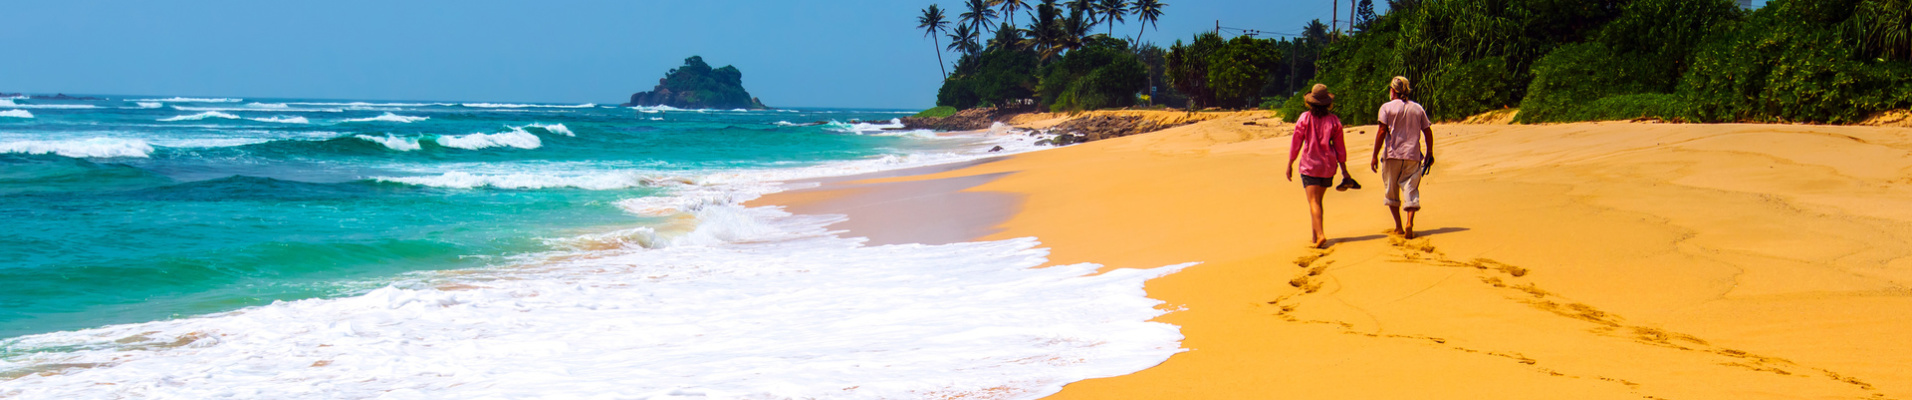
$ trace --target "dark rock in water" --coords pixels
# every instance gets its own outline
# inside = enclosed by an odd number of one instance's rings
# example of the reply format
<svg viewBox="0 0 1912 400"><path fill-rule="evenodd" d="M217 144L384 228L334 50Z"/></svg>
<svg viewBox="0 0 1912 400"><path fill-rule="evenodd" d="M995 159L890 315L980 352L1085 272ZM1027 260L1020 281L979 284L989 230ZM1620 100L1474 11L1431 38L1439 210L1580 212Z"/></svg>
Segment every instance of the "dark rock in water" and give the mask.
<svg viewBox="0 0 1912 400"><path fill-rule="evenodd" d="M31 99L38 100L66 100L85 101L104 100L103 98L84 96L76 97L60 93L53 96L38 95L30 96ZM17 95L7 96L10 97L17 97Z"/></svg>
<svg viewBox="0 0 1912 400"><path fill-rule="evenodd" d="M624 106L664 106L686 109L741 109L762 110L771 109L749 94L741 85L742 72L733 66L712 69L699 55L685 59L685 65L668 72L651 91L635 93Z"/></svg>
<svg viewBox="0 0 1912 400"><path fill-rule="evenodd" d="M995 146L988 151L990 152L999 152L1004 150L1004 148L1000 146Z"/></svg>
<svg viewBox="0 0 1912 400"><path fill-rule="evenodd" d="M20 97L23 95L19 93L0 93L0 97L5 97L9 98L16 97Z"/></svg>

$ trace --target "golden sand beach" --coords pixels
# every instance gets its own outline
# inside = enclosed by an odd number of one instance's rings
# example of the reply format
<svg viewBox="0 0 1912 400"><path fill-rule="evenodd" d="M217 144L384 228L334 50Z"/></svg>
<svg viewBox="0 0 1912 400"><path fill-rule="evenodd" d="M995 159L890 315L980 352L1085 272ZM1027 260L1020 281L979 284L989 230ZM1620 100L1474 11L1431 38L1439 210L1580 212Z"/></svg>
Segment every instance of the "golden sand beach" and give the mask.
<svg viewBox="0 0 1912 400"><path fill-rule="evenodd" d="M1912 398L1912 128L1785 125L1695 125L1614 122L1549 125L1436 125L1439 163L1424 183L1419 239L1406 240L1381 233L1391 226L1376 174L1366 170L1374 126L1348 129L1350 164L1367 189L1327 194L1325 219L1334 244L1325 252L1308 248L1308 213L1300 186L1281 177L1292 127L1261 113L1225 115L1173 129L899 176L870 176L767 197L755 203L786 205L796 212L848 214L847 235L872 237L879 243L1036 237L1053 250L1051 263L1097 262L1109 268L1145 268L1188 262L1201 264L1148 283L1146 291L1172 311L1157 320L1181 326L1186 351L1140 373L1073 383L1055 398L1373 399L1588 398L1727 399ZM1059 117L1016 121L1030 127Z"/></svg>

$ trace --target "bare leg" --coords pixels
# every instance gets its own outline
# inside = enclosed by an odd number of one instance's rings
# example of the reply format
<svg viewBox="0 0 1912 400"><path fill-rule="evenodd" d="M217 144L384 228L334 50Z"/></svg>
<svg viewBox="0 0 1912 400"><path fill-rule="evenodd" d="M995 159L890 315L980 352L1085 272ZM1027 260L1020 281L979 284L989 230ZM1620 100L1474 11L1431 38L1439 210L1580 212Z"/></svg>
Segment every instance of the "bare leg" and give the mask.
<svg viewBox="0 0 1912 400"><path fill-rule="evenodd" d="M1407 239L1412 239L1416 237L1414 230L1414 217L1419 208L1410 208L1406 210L1406 222L1404 234ZM1399 222L1399 218L1397 214L1397 225Z"/></svg>
<svg viewBox="0 0 1912 400"><path fill-rule="evenodd" d="M1389 206L1390 211L1394 221L1394 229L1388 233L1395 234L1403 234L1402 225L1402 221L1401 210L1399 206Z"/></svg>
<svg viewBox="0 0 1912 400"><path fill-rule="evenodd" d="M1324 248L1326 245L1326 239L1323 224L1323 206L1322 199L1327 188L1320 186L1304 186L1310 208L1312 219L1312 236L1311 243L1317 248Z"/></svg>

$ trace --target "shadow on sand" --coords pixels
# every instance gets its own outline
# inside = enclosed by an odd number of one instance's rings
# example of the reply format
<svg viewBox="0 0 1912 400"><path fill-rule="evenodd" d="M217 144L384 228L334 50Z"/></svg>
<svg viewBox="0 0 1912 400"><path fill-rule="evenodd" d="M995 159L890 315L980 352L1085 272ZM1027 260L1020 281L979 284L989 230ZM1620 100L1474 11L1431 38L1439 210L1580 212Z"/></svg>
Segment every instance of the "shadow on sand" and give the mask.
<svg viewBox="0 0 1912 400"><path fill-rule="evenodd" d="M1442 234L1468 231L1470 228L1456 227L1444 227L1435 229L1418 231L1416 233L1416 238L1422 238ZM1373 234L1361 236L1345 238L1333 240L1333 244L1352 243L1380 239L1390 237L1386 234Z"/></svg>

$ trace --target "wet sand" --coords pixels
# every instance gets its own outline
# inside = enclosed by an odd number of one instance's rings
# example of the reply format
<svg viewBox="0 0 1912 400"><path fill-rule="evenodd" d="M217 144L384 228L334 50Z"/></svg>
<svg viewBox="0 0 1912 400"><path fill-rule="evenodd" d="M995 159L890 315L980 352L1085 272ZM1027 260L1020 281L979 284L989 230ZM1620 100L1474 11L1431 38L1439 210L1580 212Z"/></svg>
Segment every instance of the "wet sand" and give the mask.
<svg viewBox="0 0 1912 400"><path fill-rule="evenodd" d="M1261 117L1233 115L1175 129L1020 155L950 170L830 183L819 189L771 195L758 204L789 204L793 210L849 214L845 234L884 237L880 244L975 235L967 240L1035 236L1052 249L1052 263L1096 262L1111 268L1144 268L1195 261L1204 263L1148 283L1148 292L1174 311L1158 319L1182 327L1186 351L1137 374L1071 383L1057 398L1912 398L1912 245L1912 128L1598 123L1532 126L1446 125L1435 126L1439 163L1423 185L1422 239L1406 240L1381 233L1390 226L1376 174L1366 169L1374 127L1350 128L1350 165L1367 190L1328 193L1326 222L1335 243L1327 252L1308 249L1308 216L1299 184L1281 179L1291 126L1243 125Z"/></svg>

